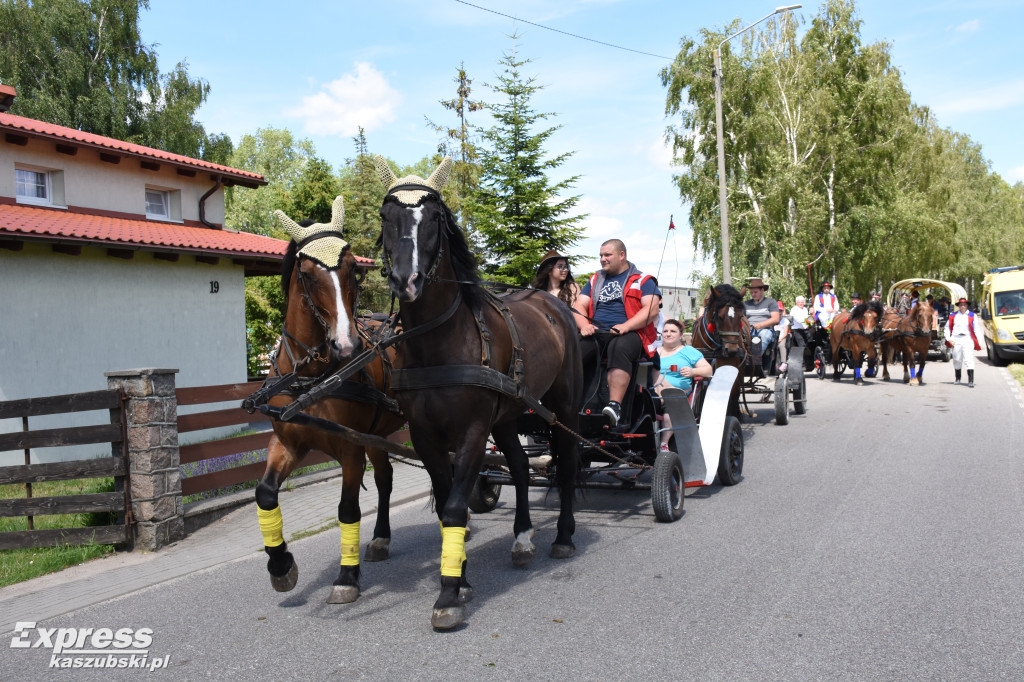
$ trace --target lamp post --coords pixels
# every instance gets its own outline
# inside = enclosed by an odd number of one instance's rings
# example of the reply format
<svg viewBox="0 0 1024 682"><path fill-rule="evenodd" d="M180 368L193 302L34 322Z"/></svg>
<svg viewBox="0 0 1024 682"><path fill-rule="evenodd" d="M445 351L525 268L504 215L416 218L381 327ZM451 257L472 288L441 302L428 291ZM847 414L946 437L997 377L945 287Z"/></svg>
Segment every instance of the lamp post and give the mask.
<svg viewBox="0 0 1024 682"><path fill-rule="evenodd" d="M722 74L720 52L723 45L730 40L738 36L774 15L801 8L802 4L797 4L778 7L772 12L746 27L724 39L713 53L715 86L715 105L720 207L723 274L724 283L732 284L729 244L728 211L727 206L725 168L724 142L722 116Z"/></svg>

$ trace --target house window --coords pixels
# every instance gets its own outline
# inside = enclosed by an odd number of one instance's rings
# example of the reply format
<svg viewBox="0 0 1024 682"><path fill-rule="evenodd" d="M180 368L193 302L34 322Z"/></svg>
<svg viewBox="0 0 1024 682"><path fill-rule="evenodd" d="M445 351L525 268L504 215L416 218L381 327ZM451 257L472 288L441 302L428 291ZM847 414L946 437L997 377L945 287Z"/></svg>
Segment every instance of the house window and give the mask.
<svg viewBox="0 0 1024 682"><path fill-rule="evenodd" d="M51 206L64 206L63 172L41 168L23 167L15 167L16 183L16 202L22 203Z"/></svg>
<svg viewBox="0 0 1024 682"><path fill-rule="evenodd" d="M146 212L147 218L166 219L170 218L169 205L169 195L168 191L146 188L145 192L146 208Z"/></svg>

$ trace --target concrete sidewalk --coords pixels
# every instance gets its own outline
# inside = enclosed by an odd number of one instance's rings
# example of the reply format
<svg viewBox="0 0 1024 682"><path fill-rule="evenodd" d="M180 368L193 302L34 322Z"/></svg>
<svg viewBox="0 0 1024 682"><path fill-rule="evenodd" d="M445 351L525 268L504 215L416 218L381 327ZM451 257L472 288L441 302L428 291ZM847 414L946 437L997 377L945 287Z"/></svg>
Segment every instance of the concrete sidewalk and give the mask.
<svg viewBox="0 0 1024 682"><path fill-rule="evenodd" d="M39 622L195 572L263 552L263 542L256 519L254 499L209 525L189 534L186 538L156 552L123 552L22 583L0 588L0 633L12 632L17 621ZM337 526L337 506L341 493L341 479L340 474L325 481L281 492L280 497L286 541L295 535ZM394 478L391 507L429 495L429 478L425 470L394 461ZM367 488L360 493L364 539L368 541L377 507L377 492L370 473L363 479Z"/></svg>

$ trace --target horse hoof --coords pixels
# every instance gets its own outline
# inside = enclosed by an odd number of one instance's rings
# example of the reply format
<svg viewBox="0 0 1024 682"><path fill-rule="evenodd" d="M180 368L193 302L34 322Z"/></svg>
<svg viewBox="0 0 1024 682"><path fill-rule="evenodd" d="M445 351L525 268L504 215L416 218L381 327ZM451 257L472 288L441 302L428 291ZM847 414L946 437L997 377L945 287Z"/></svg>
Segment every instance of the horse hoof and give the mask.
<svg viewBox="0 0 1024 682"><path fill-rule="evenodd" d="M534 534L533 528L528 531L523 531L517 536L512 549L512 560L514 565L520 567L525 566L532 562L536 556L536 548L532 541Z"/></svg>
<svg viewBox="0 0 1024 682"><path fill-rule="evenodd" d="M287 592L292 590L297 583L298 572L297 565L294 561L291 567L285 575L281 576L275 576L271 575L271 584L274 590L278 592Z"/></svg>
<svg viewBox="0 0 1024 682"><path fill-rule="evenodd" d="M455 607L435 608L432 615L431 624L436 630L447 630L456 627L465 621L465 606L455 606Z"/></svg>
<svg viewBox="0 0 1024 682"><path fill-rule="evenodd" d="M566 559L574 556L576 549L573 545L567 545L553 544L550 553L550 557L556 559Z"/></svg>
<svg viewBox="0 0 1024 682"><path fill-rule="evenodd" d="M389 550L390 538L375 538L367 544L364 554L364 561L371 562L377 562L385 560L389 558Z"/></svg>
<svg viewBox="0 0 1024 682"><path fill-rule="evenodd" d="M464 604L470 602L473 596L473 588L467 585L465 586L460 586L458 594L459 601Z"/></svg>
<svg viewBox="0 0 1024 682"><path fill-rule="evenodd" d="M358 597L360 592L358 586L348 585L334 585L330 594L326 601L330 604L346 604L354 602Z"/></svg>

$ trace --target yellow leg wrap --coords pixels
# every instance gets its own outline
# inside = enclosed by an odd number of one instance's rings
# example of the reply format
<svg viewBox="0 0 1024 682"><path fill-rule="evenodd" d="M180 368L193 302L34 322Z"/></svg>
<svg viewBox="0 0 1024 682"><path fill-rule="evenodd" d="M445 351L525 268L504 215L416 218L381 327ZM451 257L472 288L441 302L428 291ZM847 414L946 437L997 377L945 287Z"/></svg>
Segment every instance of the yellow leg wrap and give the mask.
<svg viewBox="0 0 1024 682"><path fill-rule="evenodd" d="M447 577L462 577L462 562L466 560L465 547L465 527L442 527L442 550L441 575Z"/></svg>
<svg viewBox="0 0 1024 682"><path fill-rule="evenodd" d="M341 537L341 557L340 564L343 566L355 566L359 565L360 523L358 522L348 524L339 522Z"/></svg>
<svg viewBox="0 0 1024 682"><path fill-rule="evenodd" d="M270 547L276 547L280 545L284 542L283 533L283 520L280 507L278 506L271 510L264 510L257 507L257 512L260 530L263 537L265 546Z"/></svg>

